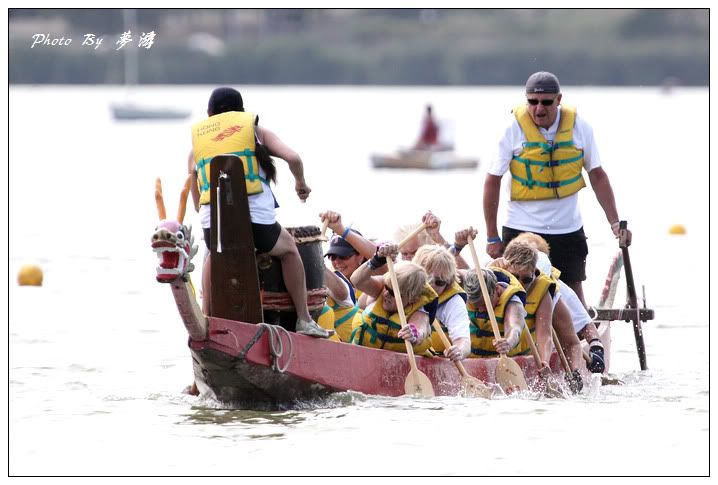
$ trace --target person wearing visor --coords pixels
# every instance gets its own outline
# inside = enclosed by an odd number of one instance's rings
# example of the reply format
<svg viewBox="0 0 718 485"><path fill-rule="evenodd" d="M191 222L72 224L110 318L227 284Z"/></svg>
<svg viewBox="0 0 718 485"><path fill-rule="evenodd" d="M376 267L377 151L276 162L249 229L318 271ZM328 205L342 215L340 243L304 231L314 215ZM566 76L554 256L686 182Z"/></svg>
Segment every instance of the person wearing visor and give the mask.
<svg viewBox="0 0 718 485"><path fill-rule="evenodd" d="M550 259L555 267L561 271L561 279L572 288L585 307L582 283L586 278L585 268L588 249L578 202L578 192L586 185L583 173L584 168L596 197L615 236L619 236L619 217L610 181L602 166L592 127L578 114L576 108L562 104L562 94L558 78L550 72L541 71L530 75L525 86L526 101L513 109L513 116L499 143L497 156L488 168L484 186L483 205L487 236L486 252L493 258L501 257L506 245L521 232L530 231L543 237L551 247ZM507 199L505 218L501 236L498 231L497 219L502 177L510 171L503 188ZM630 245L630 231L627 238Z"/></svg>
<svg viewBox="0 0 718 485"><path fill-rule="evenodd" d="M324 222L328 221L328 228L334 232L330 240L329 249L325 255L332 265L333 271L325 267L325 285L330 292L326 303L333 311L334 317L329 330L333 329L338 340L344 342L350 342L353 319L360 310L358 301L363 292L353 287L350 279L355 270L376 253L376 245L363 237L359 230L343 225L340 213L327 211L320 214L320 219ZM318 322L325 328L328 323Z"/></svg>

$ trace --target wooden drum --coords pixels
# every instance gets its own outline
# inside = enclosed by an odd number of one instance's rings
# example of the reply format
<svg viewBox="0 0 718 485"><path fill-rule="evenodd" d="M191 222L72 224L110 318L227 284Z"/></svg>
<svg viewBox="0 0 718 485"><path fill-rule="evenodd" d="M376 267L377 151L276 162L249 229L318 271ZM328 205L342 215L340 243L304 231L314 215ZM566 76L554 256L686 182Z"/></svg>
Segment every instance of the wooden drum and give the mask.
<svg viewBox="0 0 718 485"><path fill-rule="evenodd" d="M277 324L289 330L294 332L297 316L294 305L284 283L280 258L263 255L257 255L258 274L260 283L264 321L271 324ZM322 244L324 240L319 227L313 226L285 228L294 238L304 266L308 308L312 316L316 321L326 301L328 291L324 284L324 267Z"/></svg>

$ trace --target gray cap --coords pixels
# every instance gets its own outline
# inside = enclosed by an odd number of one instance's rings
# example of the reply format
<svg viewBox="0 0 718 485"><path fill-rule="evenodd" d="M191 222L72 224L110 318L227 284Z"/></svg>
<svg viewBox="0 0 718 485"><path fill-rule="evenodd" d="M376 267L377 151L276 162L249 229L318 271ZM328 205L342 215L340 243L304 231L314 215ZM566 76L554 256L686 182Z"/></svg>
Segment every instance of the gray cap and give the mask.
<svg viewBox="0 0 718 485"><path fill-rule="evenodd" d="M542 71L533 74L529 77L526 83L526 93L560 93L560 85L557 77L553 73Z"/></svg>

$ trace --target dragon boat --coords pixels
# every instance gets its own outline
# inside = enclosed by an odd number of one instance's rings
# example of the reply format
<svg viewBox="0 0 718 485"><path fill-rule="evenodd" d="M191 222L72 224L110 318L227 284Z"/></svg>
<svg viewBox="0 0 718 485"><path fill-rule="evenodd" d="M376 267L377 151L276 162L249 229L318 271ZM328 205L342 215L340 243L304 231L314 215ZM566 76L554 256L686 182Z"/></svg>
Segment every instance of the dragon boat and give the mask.
<svg viewBox="0 0 718 485"><path fill-rule="evenodd" d="M155 194L160 221L152 237L151 245L158 258L156 280L170 286L181 319L187 331L196 387L202 395L242 408L291 408L299 402L311 401L337 392L354 391L370 395L395 396L405 395L405 379L410 370L407 354L315 338L293 333L296 314L292 312L291 301L282 282L279 260L255 254L250 223L242 162L235 156L223 155L214 158L211 164L211 207L210 274L212 291L207 297L205 313L198 303L190 276L194 268L192 259L198 252L191 228L183 224L190 179L184 184L177 219L167 218L159 178ZM316 320L327 294L323 281L322 236L319 229L310 226L299 230L292 230L306 269L309 308ZM436 395L458 395L462 388L462 376L452 362L445 358L416 356L417 368L429 378ZM641 322L653 318L653 310L637 308L634 298L633 307L617 310L595 308L596 322L606 322L599 330L610 345L609 320L633 319L639 335ZM499 359L464 359L463 364L469 375L488 383L496 383L495 373ZM612 300L620 266L614 260L602 297L603 304ZM531 356L513 357L529 382L537 377L537 368ZM549 363L553 372L561 373L559 357L554 353ZM639 354L644 342L640 334Z"/></svg>
<svg viewBox="0 0 718 485"><path fill-rule="evenodd" d="M421 149L399 150L396 154L384 155L375 154L370 157L373 168L408 169L437 170L462 169L476 169L479 163L478 159L458 156L451 148L443 148L441 149Z"/></svg>

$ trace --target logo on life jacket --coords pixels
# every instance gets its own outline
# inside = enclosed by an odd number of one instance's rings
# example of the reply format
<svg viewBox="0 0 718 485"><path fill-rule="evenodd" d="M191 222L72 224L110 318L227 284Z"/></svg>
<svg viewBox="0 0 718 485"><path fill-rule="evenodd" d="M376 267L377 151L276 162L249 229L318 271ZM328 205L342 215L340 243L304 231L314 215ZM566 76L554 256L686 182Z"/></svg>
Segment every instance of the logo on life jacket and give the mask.
<svg viewBox="0 0 718 485"><path fill-rule="evenodd" d="M231 136L236 133L240 132L244 127L240 125L234 125L227 128L220 133L216 137L212 138L212 141L218 142L223 140Z"/></svg>

